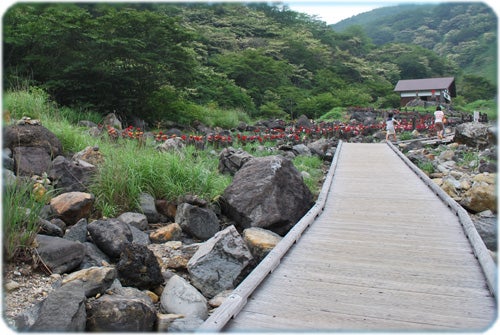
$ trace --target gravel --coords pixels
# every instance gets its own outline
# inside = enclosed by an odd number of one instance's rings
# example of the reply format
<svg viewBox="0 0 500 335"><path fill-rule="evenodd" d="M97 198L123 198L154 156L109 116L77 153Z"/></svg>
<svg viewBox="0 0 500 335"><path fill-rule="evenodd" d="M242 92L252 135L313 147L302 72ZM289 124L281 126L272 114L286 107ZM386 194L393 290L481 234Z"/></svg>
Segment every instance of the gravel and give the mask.
<svg viewBox="0 0 500 335"><path fill-rule="evenodd" d="M2 288L3 292L2 313L5 322L9 327L14 327L13 318L38 302L46 298L49 293L53 290L57 283L61 281L61 276L58 274L49 275L34 269L31 265L23 263L18 264L4 264L3 269L3 278Z"/></svg>

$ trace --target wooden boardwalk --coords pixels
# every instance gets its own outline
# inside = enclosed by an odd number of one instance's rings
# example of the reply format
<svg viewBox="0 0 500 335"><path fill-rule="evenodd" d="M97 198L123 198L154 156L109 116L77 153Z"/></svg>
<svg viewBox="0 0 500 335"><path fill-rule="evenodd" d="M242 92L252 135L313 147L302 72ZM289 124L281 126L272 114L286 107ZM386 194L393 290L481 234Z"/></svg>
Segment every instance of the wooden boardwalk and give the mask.
<svg viewBox="0 0 500 335"><path fill-rule="evenodd" d="M233 296L207 320L201 330L218 330L226 332L267 331L455 331L487 331L496 321L497 309L494 284L487 282L488 272L496 267L485 253L475 231L470 237L457 214L432 191L388 144L360 144L342 143L342 149L336 155L336 166L323 210L280 258L274 271L258 282L246 298L243 288L237 288ZM238 305L231 313L231 305ZM250 286L244 282L240 286Z"/></svg>

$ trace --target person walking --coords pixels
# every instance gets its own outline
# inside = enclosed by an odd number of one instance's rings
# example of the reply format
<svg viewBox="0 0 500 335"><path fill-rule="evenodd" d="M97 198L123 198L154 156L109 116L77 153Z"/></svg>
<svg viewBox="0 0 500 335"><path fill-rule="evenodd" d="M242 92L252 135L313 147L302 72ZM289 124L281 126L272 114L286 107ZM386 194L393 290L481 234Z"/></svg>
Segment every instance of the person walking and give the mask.
<svg viewBox="0 0 500 335"><path fill-rule="evenodd" d="M394 123L395 125L395 123L399 125L399 123L398 121L394 119L394 115L391 111L388 115L386 122L386 141L389 141L389 137L392 135L394 139L394 141L397 141L396 133Z"/></svg>
<svg viewBox="0 0 500 335"><path fill-rule="evenodd" d="M435 120L434 124L438 139L442 140L443 139L444 131L444 120L443 120L445 116L443 110L442 112L441 106L438 105L435 112L434 113Z"/></svg>

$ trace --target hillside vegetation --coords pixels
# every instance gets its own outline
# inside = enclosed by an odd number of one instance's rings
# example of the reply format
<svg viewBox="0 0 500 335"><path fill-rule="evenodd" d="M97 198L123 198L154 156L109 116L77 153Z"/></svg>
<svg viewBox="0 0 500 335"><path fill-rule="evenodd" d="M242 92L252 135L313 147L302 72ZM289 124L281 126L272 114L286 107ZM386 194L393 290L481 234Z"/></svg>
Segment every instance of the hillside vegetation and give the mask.
<svg viewBox="0 0 500 335"><path fill-rule="evenodd" d="M498 20L493 10L483 3L477 2L473 3L446 3L434 5L403 5L380 8L342 21L332 26L335 31L345 31L355 25L360 26L377 46L392 43L414 44L433 51L438 55L454 63L466 74L477 74L487 79L493 83L497 83L497 32Z"/></svg>
<svg viewBox="0 0 500 335"><path fill-rule="evenodd" d="M404 34L390 34L379 24L374 24L380 32L374 37L369 29L353 26L341 32L310 16L292 11L279 3L192 3L18 3L4 14L3 31L4 90L11 91L38 86L61 106L104 114L115 111L127 125L138 119L146 120L151 128L160 122L190 124L222 115L225 126L259 118L275 118L294 119L303 114L316 119L336 108L354 106L381 108L399 108L399 96L392 91L398 80L448 76L456 76L459 98L455 99L456 108L478 100L490 100L496 97L496 83L489 76L497 62L488 58L492 50L496 50L496 19L489 8L483 5L449 4L446 22L425 14L406 15ZM424 43L417 38L423 32L430 36L425 41L440 43L433 45ZM462 71L465 65L482 69L473 74ZM429 11L426 6L412 8L412 13ZM380 36L393 36L393 40L381 41ZM480 53L478 43L490 52ZM421 26L413 28L410 21L420 22ZM436 14L446 12L433 7ZM441 41L435 35L448 37ZM482 37L476 38L479 30Z"/></svg>

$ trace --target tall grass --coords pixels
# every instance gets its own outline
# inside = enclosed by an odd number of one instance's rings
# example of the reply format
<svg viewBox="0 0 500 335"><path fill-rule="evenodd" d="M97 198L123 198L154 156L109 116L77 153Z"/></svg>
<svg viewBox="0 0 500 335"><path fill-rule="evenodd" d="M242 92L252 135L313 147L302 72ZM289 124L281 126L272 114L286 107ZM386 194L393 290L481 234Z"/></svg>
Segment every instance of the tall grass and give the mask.
<svg viewBox="0 0 500 335"><path fill-rule="evenodd" d="M120 146L105 145L101 150L106 158L91 187L91 191L96 197L96 208L101 211L104 216L112 217L124 211L138 209L139 193L146 192L158 199L176 200L180 195L193 194L210 201L218 195L229 185L231 178L218 173L218 157L212 155L207 151L198 151L190 145L181 152L160 152L152 147L140 148L133 141L121 140Z"/></svg>
<svg viewBox="0 0 500 335"><path fill-rule="evenodd" d="M33 183L29 180L25 180L18 178L14 184L9 183L3 185L3 194L2 201L3 211L2 216L3 238L3 250L5 258L7 261L25 254L30 249L38 231L39 225L39 213L47 202L49 198L49 193L38 197L33 191Z"/></svg>

